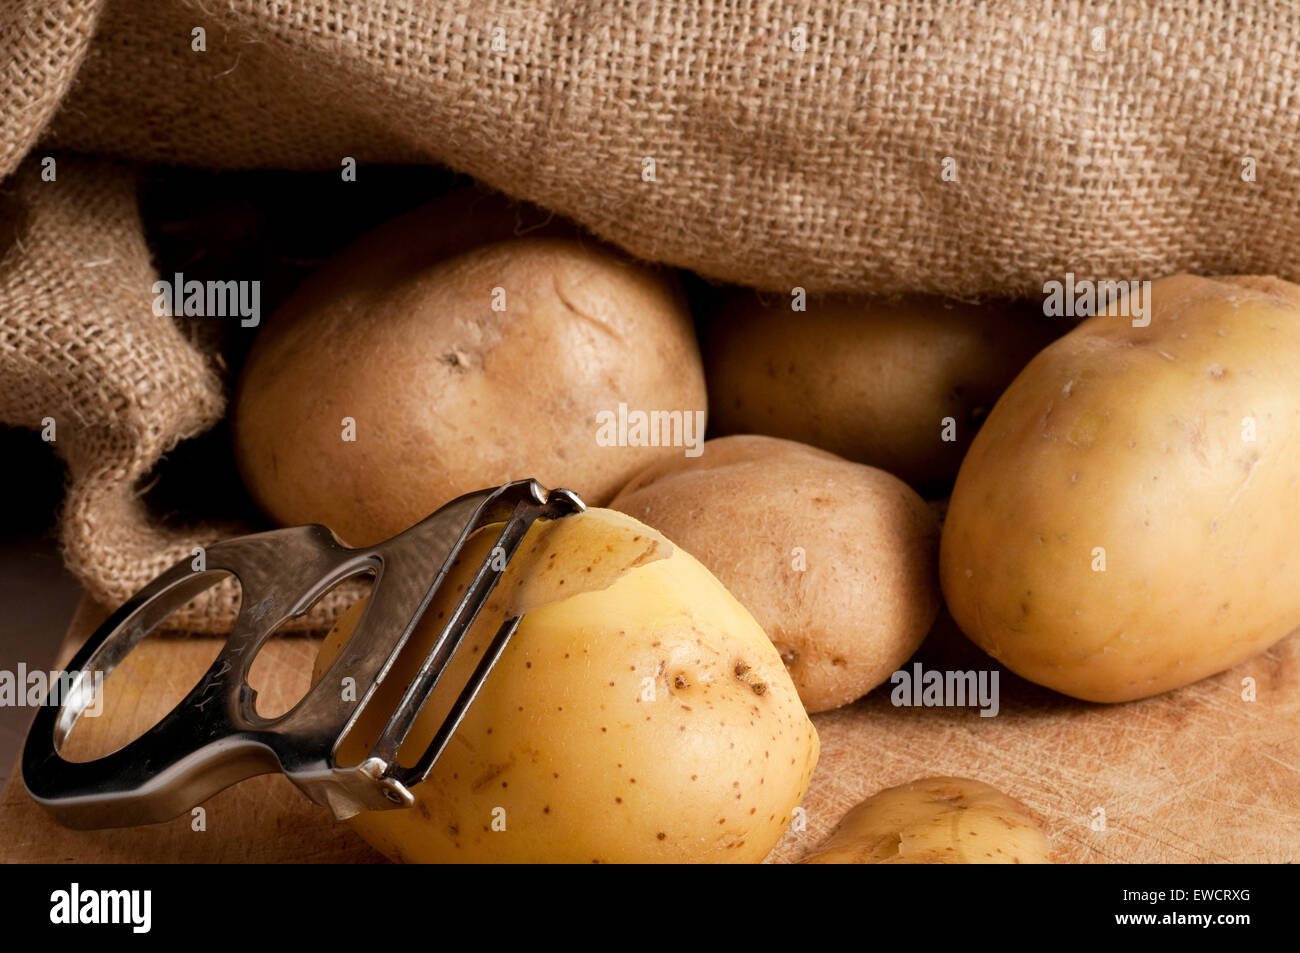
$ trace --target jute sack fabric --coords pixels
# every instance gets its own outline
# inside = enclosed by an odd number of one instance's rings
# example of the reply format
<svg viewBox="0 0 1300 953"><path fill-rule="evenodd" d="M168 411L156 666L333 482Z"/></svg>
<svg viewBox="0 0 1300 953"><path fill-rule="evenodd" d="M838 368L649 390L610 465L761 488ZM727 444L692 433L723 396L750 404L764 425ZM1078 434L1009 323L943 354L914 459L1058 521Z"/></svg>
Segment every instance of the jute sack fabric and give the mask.
<svg viewBox="0 0 1300 953"><path fill-rule="evenodd" d="M236 528L213 526L194 531L166 528L144 506L136 489L161 456L179 441L210 428L225 411L221 383L210 365L170 318L153 315L150 288L154 279L137 209L133 171L102 161L59 157L55 182L43 180L39 166L28 163L4 184L5 215L18 226L0 266L0 421L40 429L66 463L69 480L59 526L65 561L99 603L113 607L168 566ZM233 617L239 593L228 583L174 618L176 627L211 625Z"/></svg>
<svg viewBox="0 0 1300 953"><path fill-rule="evenodd" d="M0 422L41 430L67 465L68 485L60 519L60 537L66 563L98 603L113 608L168 567L216 540L250 530L237 524L170 525L145 505L140 490L158 461L180 441L206 431L221 419L227 403L214 356L200 349L201 327L153 313L153 270L138 214L134 170L112 161L58 155L54 182L42 178L42 166L33 159L6 181L0 194L0 220L9 226L0 272ZM193 632L229 631L241 596L234 582L226 579L170 617L169 629ZM332 591L306 616L288 625L288 629L322 629L357 597L357 586Z"/></svg>
<svg viewBox="0 0 1300 953"><path fill-rule="evenodd" d="M343 162L441 163L570 217L637 254L705 275L774 290L931 291L963 296L1033 292L1064 273L1124 280L1178 271L1272 273L1300 279L1300 17L1291 3L1216 4L1185 0L1132 4L1009 0L998 4L692 0L560 2L346 0L10 0L0 12L0 172L5 181L3 263L0 267L0 422L34 428L54 416L71 483L61 529L69 563L97 599L114 606L161 568L232 527L164 528L139 500L140 480L167 449L219 420L225 386L210 358L176 325L150 313L151 269L126 169L68 158L68 152L217 169L339 169ZM175 621L198 632L231 624L232 592L218 588ZM39 178L42 157L60 155L56 182ZM338 610L335 600L303 622L317 628Z"/></svg>
<svg viewBox="0 0 1300 953"><path fill-rule="evenodd" d="M229 0L115 0L106 7L98 35L48 141L81 151L209 167L339 168L342 159L441 162L502 190L563 214L648 259L771 290L931 290L961 295L1033 291L1065 271L1102 278L1183 270L1268 272L1300 277L1300 10L1285 0L1244 3L1162 0L1146 3L1010 0L994 3L858 0ZM205 30L206 53L193 52L192 31ZM1255 160L1255 182L1241 178L1247 158Z"/></svg>
<svg viewBox="0 0 1300 953"><path fill-rule="evenodd" d="M42 0L38 2L7 0L0 8L0 178L11 173L41 135L75 77L94 30L102 0Z"/></svg>

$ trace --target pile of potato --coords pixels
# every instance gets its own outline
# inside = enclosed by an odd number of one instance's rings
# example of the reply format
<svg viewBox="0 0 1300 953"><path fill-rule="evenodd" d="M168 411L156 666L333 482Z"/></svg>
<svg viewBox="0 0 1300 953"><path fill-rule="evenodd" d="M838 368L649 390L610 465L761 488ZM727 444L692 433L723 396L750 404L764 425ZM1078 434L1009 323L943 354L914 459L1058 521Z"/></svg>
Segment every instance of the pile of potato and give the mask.
<svg viewBox="0 0 1300 953"><path fill-rule="evenodd" d="M1011 671L1082 700L1126 702L1188 684L1263 651L1300 625L1300 570L1287 519L1300 471L1300 288L1274 279L1172 277L1153 283L1146 325L1109 311L1071 327L1030 304L709 293L694 315L676 275L636 261L560 223L517 237L509 204L467 192L371 233L310 280L261 332L242 375L233 419L237 456L250 493L275 522L323 522L354 546L390 537L461 493L526 477L575 490L594 508L556 524L536 526L468 641L476 653L505 612L526 612L524 623L411 810L362 814L351 823L389 856L411 860L760 861L792 819L817 761L818 737L807 715L849 704L882 683L918 649L943 602L966 635ZM974 780L934 779L883 792L850 813L815 859L824 862L1046 861L1048 844L1016 802ZM342 678L331 663L361 613L358 605L325 642L315 677ZM363 745L381 706L354 729Z"/></svg>

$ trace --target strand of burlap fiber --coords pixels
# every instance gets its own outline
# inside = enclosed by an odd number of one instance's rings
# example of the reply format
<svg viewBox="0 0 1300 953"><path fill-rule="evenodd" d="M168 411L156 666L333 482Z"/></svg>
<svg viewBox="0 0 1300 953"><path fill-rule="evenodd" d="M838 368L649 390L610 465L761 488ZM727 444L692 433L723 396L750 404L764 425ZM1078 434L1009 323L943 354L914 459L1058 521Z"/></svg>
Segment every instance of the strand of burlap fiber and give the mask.
<svg viewBox="0 0 1300 953"><path fill-rule="evenodd" d="M222 386L208 361L170 319L152 314L154 275L137 211L134 178L129 170L103 162L59 156L54 181L43 181L40 164L33 158L6 183L1 221L9 238L0 267L0 423L42 430L52 420L55 450L67 464L68 484L59 525L65 561L97 602L113 609L168 566L193 556L193 549L246 529L226 524L173 529L162 524L140 499L140 482L177 442L209 429L224 413ZM195 632L228 631L237 610L240 592L228 578L172 616L168 626ZM356 596L350 591L336 592L289 628L322 628Z"/></svg>
<svg viewBox="0 0 1300 953"><path fill-rule="evenodd" d="M53 141L71 148L208 167L339 168L340 160L440 162L570 217L643 257L771 290L933 291L959 295L1041 292L1042 282L1069 271L1096 278L1154 277L1178 271L1300 274L1300 23L1293 0L1105 2L1086 0L1004 0L998 3L874 0L446 0L225 0L115 0L54 129ZM206 53L191 50L195 28L206 30ZM1243 178L1245 160L1255 160L1256 180Z"/></svg>

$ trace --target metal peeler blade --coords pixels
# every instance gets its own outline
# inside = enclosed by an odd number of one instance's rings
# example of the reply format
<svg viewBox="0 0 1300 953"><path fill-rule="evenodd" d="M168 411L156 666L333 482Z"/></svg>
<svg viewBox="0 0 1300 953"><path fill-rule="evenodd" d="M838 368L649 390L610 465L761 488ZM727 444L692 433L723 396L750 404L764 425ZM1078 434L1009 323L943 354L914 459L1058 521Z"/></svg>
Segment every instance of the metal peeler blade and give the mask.
<svg viewBox="0 0 1300 953"><path fill-rule="evenodd" d="M411 766L398 763L398 754L422 708L533 522L582 512L584 503L568 489L547 490L534 480L523 480L461 496L394 538L370 547L348 549L323 525L292 527L223 541L206 549L206 570L194 571L187 560L173 566L120 607L91 637L68 666L76 677L66 697L40 708L26 742L21 771L28 792L59 822L73 828L119 827L160 822L182 814L224 788L255 775L281 771L309 796L342 819L363 811L402 808L414 803L409 788L426 778L521 620L512 617L503 623L422 755ZM237 577L244 592L239 615L223 649L190 693L154 727L126 746L98 760L71 763L58 752L93 697L88 685L97 672L104 677L174 611L226 573ZM323 594L349 577L374 573L371 596L353 633L325 674L290 711L271 719L257 715L247 676L259 649L284 621L304 613ZM337 747L384 680L471 534L500 523L495 545L444 622L433 645L366 758L351 767L337 764ZM357 687L355 700L341 700L337 685L349 675Z"/></svg>

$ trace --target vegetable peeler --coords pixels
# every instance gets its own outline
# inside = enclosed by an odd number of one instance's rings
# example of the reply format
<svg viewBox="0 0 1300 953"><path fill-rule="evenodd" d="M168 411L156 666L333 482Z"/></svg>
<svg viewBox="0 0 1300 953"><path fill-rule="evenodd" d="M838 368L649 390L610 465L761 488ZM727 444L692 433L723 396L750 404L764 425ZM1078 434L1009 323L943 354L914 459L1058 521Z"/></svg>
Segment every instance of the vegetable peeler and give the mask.
<svg viewBox="0 0 1300 953"><path fill-rule="evenodd" d="M569 489L546 490L536 480L523 480L461 496L395 537L370 547L348 548L325 526L308 524L225 540L209 547L201 572L184 560L163 573L112 614L69 663L72 689L55 703L40 706L25 746L21 771L28 792L59 822L73 828L121 827L167 821L241 780L278 770L341 820L363 811L399 809L415 803L409 788L426 779L521 620L518 616L505 619L422 754L410 765L399 764L398 753L425 703L530 527L536 520L553 520L584 511L583 502ZM165 618L226 573L237 577L244 593L238 616L222 650L189 694L150 730L121 749L91 762L67 762L58 752L92 699L92 679L97 672L104 678ZM355 629L327 671L291 710L273 719L258 716L247 676L261 647L284 621L303 614L325 593L350 577L374 574L370 597ZM495 543L452 610L367 756L351 767L338 764L338 746L387 675L468 540L477 531L499 526ZM355 680L354 699L342 698L338 687L345 676Z"/></svg>

